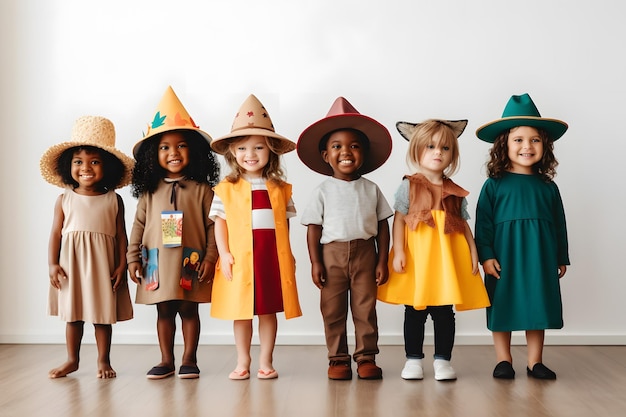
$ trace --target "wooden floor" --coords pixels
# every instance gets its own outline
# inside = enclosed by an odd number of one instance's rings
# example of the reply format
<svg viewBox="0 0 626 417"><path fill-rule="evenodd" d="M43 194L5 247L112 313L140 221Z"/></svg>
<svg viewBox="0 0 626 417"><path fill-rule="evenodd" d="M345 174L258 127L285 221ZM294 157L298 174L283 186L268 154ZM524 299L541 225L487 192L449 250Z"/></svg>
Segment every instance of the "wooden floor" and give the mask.
<svg viewBox="0 0 626 417"><path fill-rule="evenodd" d="M557 381L539 381L528 378L525 373L525 346L515 346L513 354L517 378L511 381L493 380L494 355L492 346L455 346L453 362L459 380L452 382L434 381L431 359L425 360L425 379L421 381L404 381L399 375L404 362L403 346L382 346L377 361L384 371L384 380L366 381L355 378L351 381L329 381L326 376L326 351L324 346L276 346L275 366L281 376L275 380L257 380L255 375L248 381L231 381L226 377L236 363L234 346L201 346L198 353L201 379L183 380L174 377L159 381L147 380L144 373L159 360L158 346L114 345L112 355L113 365L119 375L113 380L96 379L96 350L94 345L83 345L81 369L65 378L49 380L46 371L65 361L64 345L0 345L0 416L20 417L25 416L67 417L78 416L147 416L151 417L180 416L269 416L273 417L374 416L465 416L568 416L626 416L626 346L546 346L543 361L558 373ZM258 357L258 345L253 350L253 360ZM432 347L426 346L427 357L432 356Z"/></svg>

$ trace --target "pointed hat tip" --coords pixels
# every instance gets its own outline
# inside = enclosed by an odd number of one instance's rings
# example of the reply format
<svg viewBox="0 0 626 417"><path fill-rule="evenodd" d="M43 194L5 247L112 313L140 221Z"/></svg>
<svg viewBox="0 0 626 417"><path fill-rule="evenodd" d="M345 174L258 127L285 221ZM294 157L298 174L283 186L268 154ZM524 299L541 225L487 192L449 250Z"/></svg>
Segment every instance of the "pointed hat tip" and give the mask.
<svg viewBox="0 0 626 417"><path fill-rule="evenodd" d="M344 114L360 114L348 101L345 97L339 96L334 102L326 117L339 115Z"/></svg>

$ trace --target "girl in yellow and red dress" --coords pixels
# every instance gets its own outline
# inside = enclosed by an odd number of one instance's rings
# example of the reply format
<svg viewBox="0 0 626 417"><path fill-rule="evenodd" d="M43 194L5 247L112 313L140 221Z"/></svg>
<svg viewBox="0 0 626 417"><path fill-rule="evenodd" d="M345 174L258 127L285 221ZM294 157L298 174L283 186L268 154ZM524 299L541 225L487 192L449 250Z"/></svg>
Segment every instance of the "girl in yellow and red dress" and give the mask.
<svg viewBox="0 0 626 417"><path fill-rule="evenodd" d="M214 140L211 144L214 151L223 155L232 172L214 188L214 197L209 216L215 223L215 236L220 258L213 285L211 316L220 319L234 320L234 333L237 352L237 365L229 375L230 379L241 380L250 378L252 326L253 316L258 316L259 324L260 356L257 379L273 379L279 376L273 365L273 353L277 331L277 313L284 311L286 319L301 316L295 277L295 262L291 251L289 237L289 219L297 214L291 196L291 184L286 183L280 163L280 155L295 149L295 143L276 133L266 109L254 95L250 95L243 104L236 116L230 134Z"/></svg>
<svg viewBox="0 0 626 417"><path fill-rule="evenodd" d="M458 138L466 127L467 120L450 121L430 119L421 123L398 122L397 127L402 136L410 142L407 157L410 166L417 169L417 173L405 177L395 195L392 250L390 256L390 275L387 283L379 287L378 299L385 302L405 305L404 335L407 360L400 376L405 379L423 379L423 360L424 325L429 313L433 321L435 345L433 369L435 380L456 380L456 373L450 363L455 335L455 317L453 306L458 310L465 310L483 308L489 306L489 300L479 272L477 250L468 222L467 203L465 198L469 193L448 178L456 171L459 163Z"/></svg>

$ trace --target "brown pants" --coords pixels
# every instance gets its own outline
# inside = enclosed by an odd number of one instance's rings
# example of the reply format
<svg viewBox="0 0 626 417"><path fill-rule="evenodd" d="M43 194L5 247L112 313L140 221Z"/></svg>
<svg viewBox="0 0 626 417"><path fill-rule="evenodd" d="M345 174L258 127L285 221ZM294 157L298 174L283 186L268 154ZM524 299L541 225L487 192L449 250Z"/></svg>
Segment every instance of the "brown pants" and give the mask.
<svg viewBox="0 0 626 417"><path fill-rule="evenodd" d="M348 242L333 242L323 245L323 259L326 275L326 282L321 291L320 309L323 317L329 361L350 361L350 355L348 351L347 334L346 328L349 304L355 328L355 349L353 357L356 362L364 360L373 360L378 351L378 333L376 309L376 302L377 290L375 272L377 257L375 238L367 240L355 240Z"/></svg>

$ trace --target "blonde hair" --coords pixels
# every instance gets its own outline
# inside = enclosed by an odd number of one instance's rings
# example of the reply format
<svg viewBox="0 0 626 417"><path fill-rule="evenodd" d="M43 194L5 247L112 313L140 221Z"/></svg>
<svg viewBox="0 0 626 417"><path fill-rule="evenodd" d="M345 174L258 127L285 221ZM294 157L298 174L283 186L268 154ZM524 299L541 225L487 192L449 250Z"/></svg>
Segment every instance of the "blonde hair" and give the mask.
<svg viewBox="0 0 626 417"><path fill-rule="evenodd" d="M262 172L262 176L268 180L279 184L285 182L286 177L281 165L280 156L284 151L284 146L282 141L270 137L264 136L267 145L270 151L268 162ZM224 157L231 171L225 178L228 182L235 183L244 175L245 171L237 162L232 150L238 143L248 139L251 135L229 139L228 150L224 153Z"/></svg>
<svg viewBox="0 0 626 417"><path fill-rule="evenodd" d="M411 167L419 170L420 165L419 163L420 157L426 147L431 144L439 145L449 147L451 154L451 160L449 165L445 168L443 173L445 177L449 177L456 173L460 165L460 157L457 138L452 128L444 122L438 120L430 119L420 124L414 131L409 143L409 148L406 156L407 164ZM435 143L434 138L439 133L439 138L438 143Z"/></svg>

